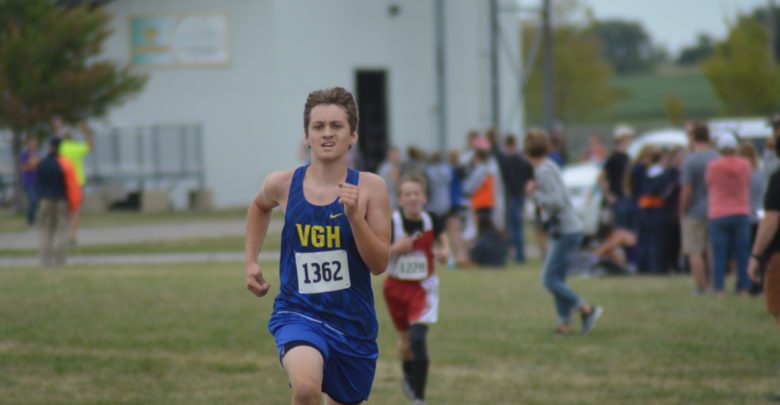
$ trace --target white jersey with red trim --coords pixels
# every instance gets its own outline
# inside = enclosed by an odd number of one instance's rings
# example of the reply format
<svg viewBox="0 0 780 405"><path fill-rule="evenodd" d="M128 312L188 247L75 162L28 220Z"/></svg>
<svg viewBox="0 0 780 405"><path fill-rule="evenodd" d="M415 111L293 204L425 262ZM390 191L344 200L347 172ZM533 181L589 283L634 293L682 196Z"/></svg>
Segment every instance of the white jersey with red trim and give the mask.
<svg viewBox="0 0 780 405"><path fill-rule="evenodd" d="M390 277L401 280L416 281L424 280L434 273L434 264L433 247L435 239L434 233L433 220L430 214L426 212L422 212L423 230L412 235L407 234L404 229L402 213L397 209L392 216L393 236L397 239L404 235L414 237L412 251L406 253L391 255L388 270L387 270Z"/></svg>

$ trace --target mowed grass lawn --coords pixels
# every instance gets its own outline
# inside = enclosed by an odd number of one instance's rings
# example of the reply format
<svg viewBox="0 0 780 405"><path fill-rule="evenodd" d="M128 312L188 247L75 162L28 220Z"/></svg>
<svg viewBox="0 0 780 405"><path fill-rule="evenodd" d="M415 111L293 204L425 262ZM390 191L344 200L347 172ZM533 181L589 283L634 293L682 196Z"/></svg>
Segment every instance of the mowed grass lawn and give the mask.
<svg viewBox="0 0 780 405"><path fill-rule="evenodd" d="M572 279L573 288L605 307L605 315L590 336L553 337L554 313L551 299L538 284L538 263L501 271L440 270L442 280L440 322L429 331L431 366L428 393L429 404L639 403L765 403L769 394L780 389L780 340L760 300L690 295L690 280L684 277ZM0 402L17 403L244 403L289 404L290 391L266 325L273 298L256 299L243 288L243 265L182 264L178 265L69 268L59 271L24 268L0 268ZM381 297L380 277L374 281L380 327L380 357L370 404L405 404L400 388L400 372L395 350L396 338ZM279 290L275 264L264 265L274 294Z"/></svg>

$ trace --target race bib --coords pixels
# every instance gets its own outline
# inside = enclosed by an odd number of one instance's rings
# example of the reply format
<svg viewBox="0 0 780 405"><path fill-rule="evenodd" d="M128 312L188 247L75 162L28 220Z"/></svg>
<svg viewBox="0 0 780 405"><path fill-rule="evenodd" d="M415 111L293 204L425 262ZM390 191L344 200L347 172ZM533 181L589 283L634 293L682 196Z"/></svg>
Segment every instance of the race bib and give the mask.
<svg viewBox="0 0 780 405"><path fill-rule="evenodd" d="M336 291L345 289L351 286L350 280L347 255L346 250L332 250L328 251L305 253L296 252L295 255L298 279L299 293L304 294L312 294Z"/></svg>
<svg viewBox="0 0 780 405"><path fill-rule="evenodd" d="M404 280L424 280L428 275L428 260L423 252L418 251L405 254L399 257L396 261L394 276L399 279Z"/></svg>

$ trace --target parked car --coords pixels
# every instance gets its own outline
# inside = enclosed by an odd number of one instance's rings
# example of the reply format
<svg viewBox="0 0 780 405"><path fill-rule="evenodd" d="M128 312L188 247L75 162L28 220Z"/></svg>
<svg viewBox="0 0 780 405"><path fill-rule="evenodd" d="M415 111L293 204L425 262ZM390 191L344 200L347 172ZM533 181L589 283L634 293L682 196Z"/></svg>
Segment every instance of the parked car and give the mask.
<svg viewBox="0 0 780 405"><path fill-rule="evenodd" d="M597 181L599 174L602 169L600 165L591 162L587 162L566 166L562 171L562 176L564 184L568 191L573 205L583 223L585 235L595 235L598 229L599 221L600 208L602 197L600 189Z"/></svg>
<svg viewBox="0 0 780 405"><path fill-rule="evenodd" d="M751 142L761 156L767 141L772 135L772 130L771 125L767 119L761 118L749 118L747 119L716 119L708 121L713 138L717 138L720 135L727 132L736 135L739 140Z"/></svg>
<svg viewBox="0 0 780 405"><path fill-rule="evenodd" d="M636 158L642 149L647 145L651 145L666 148L670 148L679 146L686 147L688 143L687 135L683 129L677 128L665 128L647 132L635 138L632 142L627 151L627 152L632 159Z"/></svg>

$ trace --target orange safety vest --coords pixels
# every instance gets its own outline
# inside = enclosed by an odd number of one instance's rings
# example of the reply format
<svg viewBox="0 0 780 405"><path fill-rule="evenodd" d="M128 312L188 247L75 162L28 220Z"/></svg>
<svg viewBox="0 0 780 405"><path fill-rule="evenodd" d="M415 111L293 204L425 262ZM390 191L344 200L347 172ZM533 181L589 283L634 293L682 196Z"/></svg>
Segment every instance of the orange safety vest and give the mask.
<svg viewBox="0 0 780 405"><path fill-rule="evenodd" d="M476 191L472 194L471 201L471 208L474 210L486 208L493 208L495 205L494 180L492 175L488 174L483 182Z"/></svg>
<svg viewBox="0 0 780 405"><path fill-rule="evenodd" d="M73 212L77 211L82 201L82 192L78 180L74 166L70 161L63 157L58 157L58 162L63 172L65 179L65 187L69 210Z"/></svg>

